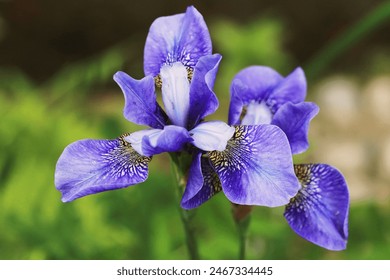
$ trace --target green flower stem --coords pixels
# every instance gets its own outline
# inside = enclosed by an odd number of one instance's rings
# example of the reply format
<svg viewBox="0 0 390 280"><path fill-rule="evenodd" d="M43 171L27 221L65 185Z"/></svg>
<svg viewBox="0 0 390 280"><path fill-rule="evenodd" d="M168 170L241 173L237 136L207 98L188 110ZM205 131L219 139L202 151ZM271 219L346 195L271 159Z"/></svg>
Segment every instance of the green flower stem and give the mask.
<svg viewBox="0 0 390 280"><path fill-rule="evenodd" d="M238 257L240 260L244 260L246 256L246 246L247 234L250 223L252 206L243 205L239 205L233 204L233 212L232 210L234 220L237 228L239 245L239 252Z"/></svg>
<svg viewBox="0 0 390 280"><path fill-rule="evenodd" d="M190 259L195 260L199 259L199 255L197 241L195 237L195 228L193 222L195 215L195 210L188 211L183 209L179 205L179 210L185 233L186 240L186 244ZM171 154L172 163L171 164L172 168L172 172L174 176L176 182L176 186L179 202L186 186L187 180L186 176L188 172L190 165L190 159L189 155L176 153L177 154Z"/></svg>

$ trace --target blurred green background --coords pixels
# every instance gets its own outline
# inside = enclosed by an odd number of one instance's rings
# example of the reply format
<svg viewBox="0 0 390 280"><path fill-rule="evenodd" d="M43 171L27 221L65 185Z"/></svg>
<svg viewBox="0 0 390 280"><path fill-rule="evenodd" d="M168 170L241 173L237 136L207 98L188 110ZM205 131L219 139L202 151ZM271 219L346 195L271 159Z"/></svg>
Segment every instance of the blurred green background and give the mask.
<svg viewBox="0 0 390 280"><path fill-rule="evenodd" d="M131 132L140 129L122 117L123 94L111 78L120 69L137 78L142 78L143 46L150 24L156 17L184 12L187 5L193 4L203 14L211 32L215 51L223 55L215 89L222 105L212 119L227 120L230 82L235 73L244 67L255 64L269 65L285 76L297 66L303 66L308 78L308 99L318 102L322 112L313 120L310 135L311 150L295 158L296 162L325 162L336 166L345 174L351 193L350 236L347 250L340 252L327 251L300 238L290 229L283 217L283 208L255 208L249 230L247 258L252 259L390 259L390 115L390 36L390 4L382 1L292 1L189 1L92 1L0 0L0 259L187 259L184 236L167 156L155 156L150 165L150 176L145 183L125 189L95 195L64 204L54 186L54 171L56 162L63 149L73 141L86 138L112 139L125 132ZM198 209L194 220L202 259L236 259L238 250L237 233L231 217L231 206L221 193Z"/></svg>

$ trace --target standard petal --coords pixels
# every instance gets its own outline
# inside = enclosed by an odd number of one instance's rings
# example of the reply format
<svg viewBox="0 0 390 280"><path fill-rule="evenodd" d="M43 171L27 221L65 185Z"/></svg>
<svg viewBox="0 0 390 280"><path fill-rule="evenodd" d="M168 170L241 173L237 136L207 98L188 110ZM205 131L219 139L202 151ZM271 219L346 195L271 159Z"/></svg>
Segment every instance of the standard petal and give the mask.
<svg viewBox="0 0 390 280"><path fill-rule="evenodd" d="M348 235L348 225L349 195L347 186L343 176L337 169L325 164L303 164L295 166L295 172L302 186L301 190L297 194L286 207L284 215L291 228L298 234L309 241L315 244L330 250L342 250L346 248Z"/></svg>
<svg viewBox="0 0 390 280"><path fill-rule="evenodd" d="M144 69L145 75L150 75L155 76L159 74L162 65L177 62L181 62L186 66L194 68L199 58L205 55L211 54L212 46L210 35L206 24L201 14L192 6L187 8L186 13L163 17L158 18L152 23L146 40L144 52Z"/></svg>
<svg viewBox="0 0 390 280"><path fill-rule="evenodd" d="M75 142L66 147L57 162L55 174L55 183L56 187L62 194L62 202L68 202L84 196L110 190L124 188L128 186L140 183L146 180L148 176L148 164L151 158L143 156L137 153L123 138L112 140L94 140L88 139Z"/></svg>
<svg viewBox="0 0 390 280"><path fill-rule="evenodd" d="M308 133L310 121L317 115L319 111L319 107L315 103L309 102L302 102L297 104L293 104L289 102L279 108L274 117L272 121L272 124L279 126L285 133L290 143L291 149L293 154L297 154L306 151L309 146L308 137Z"/></svg>
<svg viewBox="0 0 390 280"><path fill-rule="evenodd" d="M240 71L233 79L231 87L231 101L229 111L229 125L245 124L239 119L246 116L241 113L246 113L247 106L251 104L257 104L268 107L269 111L273 114L284 104L288 102L299 103L304 101L306 94L306 79L303 70L298 67L285 78L271 68L262 66L251 66ZM254 125L261 124L258 122L250 124ZM265 123L263 118L260 119Z"/></svg>
<svg viewBox="0 0 390 280"><path fill-rule="evenodd" d="M237 126L236 131L233 137L229 142L225 150L221 152L215 151L209 152L210 162L220 179L223 191L230 201L237 204L250 205L256 205L274 207L287 204L292 197L296 195L300 187L297 179L294 173L291 152L288 141L284 133L278 127L271 125L260 125L256 126Z"/></svg>
<svg viewBox="0 0 390 280"><path fill-rule="evenodd" d="M221 151L225 150L228 141L233 135L235 131L235 128L230 126L225 123L221 121L211 121L209 122L204 122L200 124L190 131L190 135L192 136L193 140L193 144L198 148L204 151L215 151L213 150Z"/></svg>
<svg viewBox="0 0 390 280"><path fill-rule="evenodd" d="M158 104L156 100L154 77L148 76L140 80L136 80L132 78L124 72L119 71L114 75L114 79L122 89L125 99L124 115L126 119L140 125L147 125L154 128L162 128L166 122L166 117L160 106Z"/></svg>
<svg viewBox="0 0 390 280"><path fill-rule="evenodd" d="M189 120L188 127L191 128L197 125L202 119L216 111L219 105L218 99L213 90L215 80L218 69L222 56L218 54L214 54L201 57L196 65L194 69L190 90L190 107Z"/></svg>
<svg viewBox="0 0 390 280"><path fill-rule="evenodd" d="M243 107L247 105L252 101L260 103L262 102L266 103L270 107L274 104L268 104L267 102L271 93L274 89L283 79L281 75L270 67L260 66L250 66L240 71L233 79L231 86L231 101L229 111L229 124L233 125L240 124L240 118Z"/></svg>
<svg viewBox="0 0 390 280"><path fill-rule="evenodd" d="M190 103L190 87L187 70L185 66L179 62L176 62L171 65L164 65L161 69L162 93L162 99L164 104L165 110L170 119L172 124L184 127L186 127L188 118Z"/></svg>
<svg viewBox="0 0 390 280"><path fill-rule="evenodd" d="M272 92L269 97L270 103L275 104L275 111L282 105L286 103L286 102L299 103L304 101L306 96L307 86L306 78L303 70L299 67L298 67L280 82L277 86Z"/></svg>
<svg viewBox="0 0 390 280"><path fill-rule="evenodd" d="M192 140L189 133L185 128L171 125L163 127L165 129L156 129L144 130L133 133L123 138L132 145L137 152L145 156L150 156L161 153L166 152L174 152L182 150L185 144L191 142Z"/></svg>
<svg viewBox="0 0 390 280"><path fill-rule="evenodd" d="M197 207L209 200L212 196L221 191L221 185L218 176L213 169L210 164L208 158L207 158L199 152L194 156L189 172L186 188L183 195L181 202L181 207L185 209L192 209Z"/></svg>

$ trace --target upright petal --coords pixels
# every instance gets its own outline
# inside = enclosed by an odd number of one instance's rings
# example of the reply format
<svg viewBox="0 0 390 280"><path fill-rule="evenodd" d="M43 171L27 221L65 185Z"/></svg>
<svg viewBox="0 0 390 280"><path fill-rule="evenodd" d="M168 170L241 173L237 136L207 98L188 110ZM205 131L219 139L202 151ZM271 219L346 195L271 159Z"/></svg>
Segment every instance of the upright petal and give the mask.
<svg viewBox="0 0 390 280"><path fill-rule="evenodd" d="M180 62L176 62L171 65L164 65L161 69L162 91L162 97L166 113L173 124L179 126L186 127L188 118L190 103L190 87L188 78L187 69Z"/></svg>
<svg viewBox="0 0 390 280"><path fill-rule="evenodd" d="M262 101L266 103L275 87L283 80L282 76L270 67L260 66L250 66L240 71L233 79L231 86L231 101L229 111L229 124L233 125L240 124L240 118L243 107L247 105L252 101L261 103ZM266 105L272 106L272 104L268 104Z"/></svg>
<svg viewBox="0 0 390 280"><path fill-rule="evenodd" d="M68 202L84 196L110 190L124 188L128 186L140 183L146 180L148 176L148 164L151 158L143 156L137 153L123 138L112 140L94 140L88 139L75 142L66 147L57 162L55 174L55 183L56 187L62 194L62 202Z"/></svg>
<svg viewBox="0 0 390 280"><path fill-rule="evenodd" d="M201 14L192 6L187 8L186 14L180 14L158 18L152 23L146 40L144 52L144 69L145 75L150 75L155 76L159 74L162 65L177 62L181 62L186 66L194 68L199 58L205 55L211 54L212 46L210 35L206 24Z"/></svg>
<svg viewBox="0 0 390 280"><path fill-rule="evenodd" d="M204 122L200 124L190 131L190 135L192 136L193 140L193 144L200 149L204 151L215 151L213 150L221 151L225 150L228 141L233 135L235 131L234 127L229 126L225 123L221 121L211 121L209 122Z"/></svg>
<svg viewBox="0 0 390 280"><path fill-rule="evenodd" d="M218 176L213 169L210 164L208 158L207 158L199 152L194 155L192 163L190 167L186 188L182 198L181 203L182 208L186 209L190 209L195 208L199 206L208 200L214 195L220 191L221 191L221 185Z"/></svg>
<svg viewBox="0 0 390 280"><path fill-rule="evenodd" d="M302 68L298 67L280 82L277 86L272 92L269 97L270 103L275 104L275 111L281 106L287 102L298 103L302 102L305 100L307 88L306 78L304 72Z"/></svg>
<svg viewBox="0 0 390 280"><path fill-rule="evenodd" d="M292 197L296 195L300 187L293 169L291 150L285 135L278 127L271 125L260 125L256 126L237 126L236 131L232 139L228 143L226 150L221 152L215 151L209 152L210 162L220 179L223 191L229 200L233 203L247 205L256 205L274 207L287 204Z"/></svg>
<svg viewBox="0 0 390 280"><path fill-rule="evenodd" d="M285 78L271 68L263 66L251 66L240 71L233 79L231 87L231 100L229 112L229 124L244 124L239 121L244 109L248 109L245 106L255 103L266 105L273 114L284 104L288 102L297 103L304 101L306 94L306 79L303 70L299 67L297 68ZM254 125L261 124L259 123L251 123Z"/></svg>
<svg viewBox="0 0 390 280"><path fill-rule="evenodd" d="M129 142L137 152L145 156L150 156L161 153L166 152L174 152L182 150L185 144L191 142L192 140L189 133L185 128L177 126L170 125L163 128L165 129L155 129L143 130L135 132L124 138L127 142Z"/></svg>
<svg viewBox="0 0 390 280"><path fill-rule="evenodd" d="M191 128L197 125L202 119L216 111L219 105L218 99L213 90L215 80L218 69L222 56L218 54L214 54L201 57L196 65L194 69L190 90L190 105L189 120L188 127Z"/></svg>
<svg viewBox="0 0 390 280"><path fill-rule="evenodd" d="M162 128L166 122L166 116L156 101L154 77L148 76L140 80L136 80L132 78L124 72L119 71L114 75L114 79L122 89L125 99L124 115L126 119L140 125L147 125L154 128Z"/></svg>
<svg viewBox="0 0 390 280"><path fill-rule="evenodd" d="M295 166L295 172L301 184L302 188L286 207L284 215L291 228L298 234L309 241L315 244L330 250L342 250L346 248L348 235L348 226L349 194L345 180L340 172L331 166L323 164L304 164Z"/></svg>
<svg viewBox="0 0 390 280"><path fill-rule="evenodd" d="M309 146L308 137L308 133L310 121L317 115L319 111L319 107L315 103L309 102L302 102L297 104L293 104L289 102L280 107L274 116L272 124L279 126L285 133L290 143L291 149L293 154L297 154L306 151Z"/></svg>

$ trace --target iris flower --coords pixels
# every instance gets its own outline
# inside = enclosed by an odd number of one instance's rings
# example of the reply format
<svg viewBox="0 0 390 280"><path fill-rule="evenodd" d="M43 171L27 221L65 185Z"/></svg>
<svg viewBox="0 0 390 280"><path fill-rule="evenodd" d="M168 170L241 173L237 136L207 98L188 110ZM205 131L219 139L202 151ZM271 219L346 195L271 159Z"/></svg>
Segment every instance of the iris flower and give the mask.
<svg viewBox="0 0 390 280"><path fill-rule="evenodd" d="M293 153L302 153L308 148L308 135L309 123L319 110L315 103L304 101L306 96L306 81L304 73L300 67L296 69L285 78L271 68L262 66L252 66L242 70L234 77L231 87L231 100L229 114L229 124L252 124L271 123L281 128L287 136ZM348 222L349 196L347 186L343 175L334 167L324 164L302 164L294 166L296 175L300 182L301 187L297 195L287 204L284 215L291 228L302 237L318 245L331 250L340 250L345 249L348 236Z"/></svg>
<svg viewBox="0 0 390 280"><path fill-rule="evenodd" d="M310 122L319 110L318 106L312 102L305 102L307 84L304 73L301 68L297 68L290 74L286 77L281 76L278 72L269 67L261 66L251 66L240 71L233 79L231 86L231 101L229 111L229 124L233 125L242 124L272 124L281 128L286 135L290 143L292 154L302 153L309 147L307 136Z"/></svg>
<svg viewBox="0 0 390 280"><path fill-rule="evenodd" d="M122 188L140 183L146 180L148 175L148 164L154 155L164 152L185 154L193 158L189 170L185 170L187 183L181 204L183 208L189 209L200 205L216 192L222 190L232 202L241 204L275 206L284 205L297 194L300 185L294 173L291 150L286 135L280 128L271 124L230 126L220 121L204 121L205 117L215 112L218 106L218 100L213 90L214 81L221 58L220 54L212 54L212 47L209 32L202 16L194 7L188 7L186 13L156 19L150 27L144 50L144 79L137 80L122 72L115 73L114 79L122 89L125 97L124 117L130 121L150 128L129 134L125 134L114 140L93 140L89 139L77 141L65 148L58 161L55 174L55 185L62 194L62 201L67 202L90 194ZM156 102L156 94L161 91L164 109Z"/></svg>

